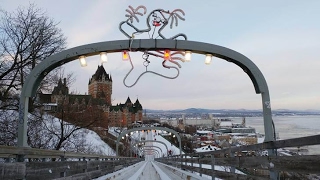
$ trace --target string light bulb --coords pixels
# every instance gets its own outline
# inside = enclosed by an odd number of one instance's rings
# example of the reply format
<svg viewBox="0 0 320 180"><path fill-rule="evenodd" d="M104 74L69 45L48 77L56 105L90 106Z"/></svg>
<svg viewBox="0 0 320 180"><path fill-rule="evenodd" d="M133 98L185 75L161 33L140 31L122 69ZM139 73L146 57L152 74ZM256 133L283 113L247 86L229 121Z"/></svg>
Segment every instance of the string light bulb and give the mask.
<svg viewBox="0 0 320 180"><path fill-rule="evenodd" d="M108 60L107 53L106 52L102 52L101 51L100 56L101 63L106 63Z"/></svg>
<svg viewBox="0 0 320 180"><path fill-rule="evenodd" d="M205 60L205 64L208 65L210 65L212 60L212 54L206 54Z"/></svg>
<svg viewBox="0 0 320 180"><path fill-rule="evenodd" d="M129 56L128 51L122 51L122 59L125 61L129 59Z"/></svg>
<svg viewBox="0 0 320 180"><path fill-rule="evenodd" d="M86 61L85 56L81 56L79 57L80 65L83 67L87 66L87 65Z"/></svg>
<svg viewBox="0 0 320 180"><path fill-rule="evenodd" d="M191 60L191 53L192 55L191 51L185 51L185 60L186 62L190 62Z"/></svg>
<svg viewBox="0 0 320 180"><path fill-rule="evenodd" d="M171 59L170 50L164 50L164 60L170 60Z"/></svg>

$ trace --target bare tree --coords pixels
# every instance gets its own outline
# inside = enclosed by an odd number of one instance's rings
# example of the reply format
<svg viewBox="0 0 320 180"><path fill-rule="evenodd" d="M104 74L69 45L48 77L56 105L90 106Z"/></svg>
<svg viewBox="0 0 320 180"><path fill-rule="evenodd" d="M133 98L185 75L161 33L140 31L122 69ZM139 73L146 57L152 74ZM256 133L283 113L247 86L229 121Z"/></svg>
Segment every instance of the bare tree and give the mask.
<svg viewBox="0 0 320 180"><path fill-rule="evenodd" d="M94 129L94 127L107 127L106 120L103 110L96 106L92 106L88 105L87 107L83 107L79 110L76 104L70 104L65 101L53 115L58 118L52 119L53 122L45 125L45 129L57 139L54 145L54 149L58 150L62 148L68 147L72 147L72 144L76 142L72 141L68 141L71 139L78 138L77 136L81 136L77 132L83 128Z"/></svg>
<svg viewBox="0 0 320 180"><path fill-rule="evenodd" d="M7 111L8 105L12 109L17 109L18 96L27 76L36 65L48 57L64 49L66 45L66 39L58 27L56 22L50 18L41 10L31 3L28 8L19 8L14 12L10 13L0 9L0 110L4 109L0 114L3 118L0 117L0 124L2 128L0 131L0 144L15 145L17 132L16 128L18 121L18 113L15 111ZM31 109L34 111L28 115L28 144L32 147L51 149L60 149L80 151L84 151L80 144L84 144L80 131L84 128L91 128L94 126L103 126L103 110L92 106L81 109L73 110L74 106L70 104L63 104L63 111L58 111L54 116L43 113L40 108L36 109ZM50 92L54 84L64 77L64 69L59 68L49 73L41 83L40 90L46 92ZM72 83L75 79L72 73L66 75L67 83ZM6 114L10 112L14 114Z"/></svg>
<svg viewBox="0 0 320 180"><path fill-rule="evenodd" d="M18 114L14 111L10 110L1 110L0 108L0 145L14 146L16 142L17 132L16 128L18 123L16 114Z"/></svg>
<svg viewBox="0 0 320 180"><path fill-rule="evenodd" d="M0 72L0 100L3 102L11 98L10 95L19 93L26 77L37 64L46 58L64 49L66 45L66 39L59 28L57 28L57 23L48 17L44 12L37 8L32 4L27 8L19 8L14 12L12 13L0 10Z"/></svg>
<svg viewBox="0 0 320 180"><path fill-rule="evenodd" d="M76 80L76 78L73 72L66 72L64 67L62 66L60 66L51 71L43 80L41 83L40 88L41 86L41 92L46 93L51 93L52 90L54 86L58 85L59 81L65 78L66 80L66 84L69 88Z"/></svg>
<svg viewBox="0 0 320 180"><path fill-rule="evenodd" d="M93 145L85 139L86 134L88 134L89 130L84 128L90 128L101 124L97 122L102 118L98 118L101 114L99 115L98 111L94 111L88 110L80 112L76 112L69 106L65 105L63 110L59 112L54 113L55 115L60 117L58 118L50 114L39 111L29 116L28 138L28 142L29 146L34 148L49 149L62 150L67 151L89 153L99 153ZM76 123L71 123L67 121L73 121ZM86 122L79 122L83 120Z"/></svg>

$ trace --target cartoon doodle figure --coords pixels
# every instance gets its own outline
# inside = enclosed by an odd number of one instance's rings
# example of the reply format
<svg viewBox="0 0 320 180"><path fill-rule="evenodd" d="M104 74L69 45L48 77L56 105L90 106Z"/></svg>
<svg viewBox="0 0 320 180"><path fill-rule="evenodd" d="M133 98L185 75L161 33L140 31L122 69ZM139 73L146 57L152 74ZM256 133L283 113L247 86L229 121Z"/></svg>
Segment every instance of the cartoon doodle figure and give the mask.
<svg viewBox="0 0 320 180"><path fill-rule="evenodd" d="M153 38L154 33L155 29L159 27L158 31L158 36L159 36L164 39L167 39L161 32L169 23L171 20L170 27L172 30L173 24L178 27L178 19L182 20L186 20L179 14L185 15L184 11L180 9L176 9L171 12L170 11L166 11L162 9L156 9L151 12L148 16L146 20L147 29L140 29L133 25L134 21L134 18L139 24L139 20L137 16L137 15L144 16L142 15L146 14L147 10L145 6L139 6L135 9L131 6L128 7L130 8L125 10L128 14L125 15L125 17L129 18L125 21L120 22L119 26L119 30L127 37L129 38L133 38L134 34L138 34L142 33L149 32L152 30L152 25L154 28L151 38ZM126 24L133 28L135 31L131 36L126 32L122 29L122 25ZM185 34L180 33L168 39L175 39L179 37L183 37L186 41L187 37ZM143 9L145 11L143 13L139 12L140 9Z"/></svg>
<svg viewBox="0 0 320 180"><path fill-rule="evenodd" d="M131 6L126 10L127 14L124 16L128 19L119 23L119 29L124 35L130 39L130 44L129 51L131 51L131 44L133 41L135 34L148 33L150 38L152 39L160 37L163 39L167 39L162 33L162 30L170 24L170 28L172 29L174 25L178 27L178 20L186 20L181 16L185 15L184 11L180 9L176 9L171 12L170 11L166 11L162 9L155 9L147 16L146 21L147 29L140 29L134 25L134 21L140 22L138 16L142 16L146 14L147 10L145 6L138 6L136 9ZM135 82L131 85L127 85L125 82L128 76L134 68L131 58L128 52L125 52L129 55L128 58L130 60L131 68L123 80L123 84L127 87L131 87L135 85L142 76L147 73L151 73L162 77L170 79L176 79L179 75L179 69L177 69L182 67L176 60L180 60L180 61L184 62L184 59L180 57L176 57L176 55L180 55L184 56L184 52L175 52L171 53L170 51L166 52L167 51L154 51L156 52L145 51L142 57L145 60L143 64L146 68L146 71L139 75ZM174 76L166 76L153 71L149 71L147 68L150 62L148 59L149 55L166 59L162 63L162 67L169 69L174 68L178 73ZM127 25L135 30L131 35L123 30L123 25ZM185 38L183 39L187 41L187 36L183 33L179 33L168 39L177 39L179 37ZM168 65L165 63L170 62L178 67ZM156 31L157 28L157 36L154 35ZM139 12L141 8L144 12ZM149 35L150 31L152 31L152 35Z"/></svg>
<svg viewBox="0 0 320 180"><path fill-rule="evenodd" d="M122 29L123 24L127 24L128 25L136 30L136 32L140 30L133 25L133 20L135 19L139 24L139 20L137 16L137 15L144 16L142 15L146 14L147 10L145 6L139 6L135 9L131 6L129 6L129 9L125 9L127 10L125 11L129 13L125 15L125 17L129 18L125 21L120 22L119 27L119 29L126 37L131 38L133 37L131 36ZM142 9L144 10L143 13L139 12L140 9Z"/></svg>
<svg viewBox="0 0 320 180"><path fill-rule="evenodd" d="M179 16L179 12L184 16L185 14L183 10L179 9L176 9L171 12L171 14L168 10L166 13L169 13L169 17L166 19L165 17L162 21L162 25L158 31L159 36L164 39L166 39L164 35L161 32L168 24L171 19L170 28L171 29L173 28L173 24L175 24L175 26L178 26L178 18L184 21L185 20L180 14ZM185 34L181 33L180 33L168 39L175 39L180 36L187 40L187 36ZM163 13L160 14L163 15Z"/></svg>

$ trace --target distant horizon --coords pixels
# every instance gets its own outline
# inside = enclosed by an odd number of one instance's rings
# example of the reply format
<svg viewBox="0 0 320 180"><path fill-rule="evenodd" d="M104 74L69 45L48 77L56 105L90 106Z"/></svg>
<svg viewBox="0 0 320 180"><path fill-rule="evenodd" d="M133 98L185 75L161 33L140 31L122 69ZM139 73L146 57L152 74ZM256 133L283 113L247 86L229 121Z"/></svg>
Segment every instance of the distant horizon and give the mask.
<svg viewBox="0 0 320 180"><path fill-rule="evenodd" d="M191 109L196 109L209 110L224 111L222 110L234 111L238 111L242 110L249 111L261 111L262 113L262 109L247 109L243 108L237 109L230 109L222 108L218 109L204 108L196 108L190 107L192 108L180 109L153 109L147 108L143 110L163 111L181 111ZM320 112L320 110L314 109L297 110L289 109L272 109L272 111L292 111L309 112Z"/></svg>

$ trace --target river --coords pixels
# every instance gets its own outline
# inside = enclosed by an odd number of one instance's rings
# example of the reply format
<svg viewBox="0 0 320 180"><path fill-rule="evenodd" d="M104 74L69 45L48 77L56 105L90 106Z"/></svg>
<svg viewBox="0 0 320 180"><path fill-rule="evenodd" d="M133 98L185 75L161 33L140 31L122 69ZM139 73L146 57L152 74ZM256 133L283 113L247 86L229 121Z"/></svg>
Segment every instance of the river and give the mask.
<svg viewBox="0 0 320 180"><path fill-rule="evenodd" d="M273 120L275 125L276 133L279 137L281 139L286 139L295 138L314 135L320 134L320 115L307 115L303 116L273 116ZM249 127L253 127L257 130L256 131L261 133L264 134L264 132L263 117L247 117L246 120L246 126ZM313 154L319 154L320 150L320 145L314 145L316 146L312 146L302 147L309 150L306 154L312 155ZM243 118L233 118L229 118L235 121L233 122L241 122Z"/></svg>
<svg viewBox="0 0 320 180"><path fill-rule="evenodd" d="M281 139L288 139L315 135L320 134L320 115L313 115L295 116L273 116L272 118L274 122L277 136ZM246 117L246 126L255 128L258 133L264 134L263 117ZM302 154L307 154L311 155L316 154L320 154L320 145L310 146L302 147L301 150L307 149L309 151ZM206 119L187 119L186 122L188 124L198 124L196 125L205 124L213 124L212 120ZM232 120L236 123L242 123L242 117L225 117ZM176 125L177 121L170 121L164 120L161 122L167 122L172 125Z"/></svg>

